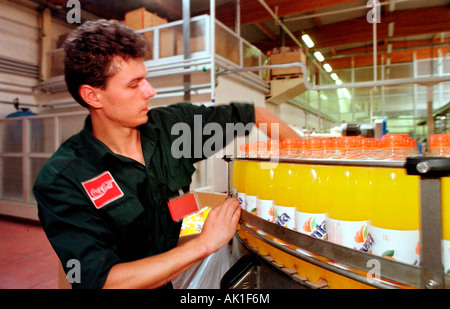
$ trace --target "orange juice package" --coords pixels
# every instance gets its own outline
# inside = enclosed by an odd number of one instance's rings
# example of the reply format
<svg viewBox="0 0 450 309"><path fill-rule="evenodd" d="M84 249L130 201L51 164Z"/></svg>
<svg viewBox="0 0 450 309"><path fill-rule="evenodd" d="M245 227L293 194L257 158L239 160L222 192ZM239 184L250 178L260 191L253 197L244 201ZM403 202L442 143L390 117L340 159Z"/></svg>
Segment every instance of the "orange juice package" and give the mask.
<svg viewBox="0 0 450 309"><path fill-rule="evenodd" d="M419 176L407 175L405 170L401 168L386 168L375 168L371 169L373 194L371 199L369 225L368 231L373 240L372 253L376 255L392 259L413 265L418 265L420 257L419 238L419 218L420 214L419 207Z"/></svg>
<svg viewBox="0 0 450 309"><path fill-rule="evenodd" d="M245 171L245 194L246 192L245 199L245 209L249 212L256 215L257 211L257 203L258 181L258 172L260 168L260 162L251 160L245 163L246 168Z"/></svg>
<svg viewBox="0 0 450 309"><path fill-rule="evenodd" d="M233 194L238 200L241 206L241 208L245 209L245 177L246 165L246 161L242 160L237 160L234 162L233 169L233 173L232 178L234 191Z"/></svg>
<svg viewBox="0 0 450 309"><path fill-rule="evenodd" d="M270 162L260 162L260 167L257 179L258 183L257 194L257 215L262 218L270 222L274 222L274 203L273 199L274 195L274 176L278 163Z"/></svg>
<svg viewBox="0 0 450 309"><path fill-rule="evenodd" d="M444 269L444 273L450 274L450 177L444 177L441 179L442 213L442 233L443 231L442 250L443 248L442 254Z"/></svg>
<svg viewBox="0 0 450 309"><path fill-rule="evenodd" d="M274 200L275 218L274 216L275 223L284 227L295 230L295 196L296 174L295 164L279 163L277 167L277 172L274 178Z"/></svg>
<svg viewBox="0 0 450 309"><path fill-rule="evenodd" d="M323 195L327 192L327 166L302 164L298 164L296 167L298 177L297 196L295 200L296 214L295 213L297 231L320 239L327 239L326 228L326 208L327 202Z"/></svg>
<svg viewBox="0 0 450 309"><path fill-rule="evenodd" d="M183 221L180 233L180 236L195 234L199 233L202 231L203 225L211 209L212 208L206 207L205 207L196 213L191 215L184 218Z"/></svg>
<svg viewBox="0 0 450 309"><path fill-rule="evenodd" d="M367 252L371 244L371 240L368 236L367 228L368 212L368 196L370 196L370 182L367 169L363 167L343 166L330 166L328 170L329 174L329 196L332 197L327 207L326 229L328 237L328 241L351 248Z"/></svg>
<svg viewBox="0 0 450 309"><path fill-rule="evenodd" d="M420 212L419 203L420 199L419 192L419 176L407 175L406 170L402 168L377 167L370 169L372 193L369 206L369 217L368 232L373 241L371 252L376 255L392 259L412 265L418 265L420 260L419 231L419 222ZM389 134L382 137L383 151L377 159L382 160L403 160L409 155L414 154L411 148L410 138L405 134Z"/></svg>
<svg viewBox="0 0 450 309"><path fill-rule="evenodd" d="M245 209L245 184L246 160L235 160L233 166L233 172L232 176L233 188L233 196L237 198L242 209ZM239 146L240 153L239 158L249 158L250 143L246 143Z"/></svg>

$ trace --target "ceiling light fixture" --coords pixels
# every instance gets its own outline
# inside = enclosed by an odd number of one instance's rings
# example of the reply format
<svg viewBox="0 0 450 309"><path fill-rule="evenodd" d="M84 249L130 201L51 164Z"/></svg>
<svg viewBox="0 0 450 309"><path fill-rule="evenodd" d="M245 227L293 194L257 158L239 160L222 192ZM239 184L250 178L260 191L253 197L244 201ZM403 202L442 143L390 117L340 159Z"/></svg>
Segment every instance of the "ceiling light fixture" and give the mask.
<svg viewBox="0 0 450 309"><path fill-rule="evenodd" d="M331 72L332 70L331 66L327 63L326 62L323 66L326 71L327 72Z"/></svg>
<svg viewBox="0 0 450 309"><path fill-rule="evenodd" d="M336 73L333 73L330 75L332 79L336 81L337 79L338 81L338 77Z"/></svg>
<svg viewBox="0 0 450 309"><path fill-rule="evenodd" d="M301 37L304 42L307 46L308 48L312 48L314 46L314 42L311 39L308 34L303 34L305 35L301 35L303 36Z"/></svg>
<svg viewBox="0 0 450 309"><path fill-rule="evenodd" d="M317 60L321 62L324 61L324 58L322 54L320 53L322 52L317 51L315 53L314 51L314 56L315 56Z"/></svg>
<svg viewBox="0 0 450 309"><path fill-rule="evenodd" d="M322 54L321 52L314 52L314 57L321 62L325 60L325 59Z"/></svg>

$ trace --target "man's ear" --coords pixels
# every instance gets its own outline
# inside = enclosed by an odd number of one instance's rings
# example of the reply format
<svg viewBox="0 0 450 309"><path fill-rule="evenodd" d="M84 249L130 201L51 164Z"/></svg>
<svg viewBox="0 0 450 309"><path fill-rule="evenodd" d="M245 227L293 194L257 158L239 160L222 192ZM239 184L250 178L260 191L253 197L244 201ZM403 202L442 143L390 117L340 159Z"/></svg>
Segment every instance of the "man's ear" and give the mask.
<svg viewBox="0 0 450 309"><path fill-rule="evenodd" d="M93 87L89 85L84 84L79 87L79 94L84 101L89 105L94 108L100 108L102 107L99 94L96 88Z"/></svg>

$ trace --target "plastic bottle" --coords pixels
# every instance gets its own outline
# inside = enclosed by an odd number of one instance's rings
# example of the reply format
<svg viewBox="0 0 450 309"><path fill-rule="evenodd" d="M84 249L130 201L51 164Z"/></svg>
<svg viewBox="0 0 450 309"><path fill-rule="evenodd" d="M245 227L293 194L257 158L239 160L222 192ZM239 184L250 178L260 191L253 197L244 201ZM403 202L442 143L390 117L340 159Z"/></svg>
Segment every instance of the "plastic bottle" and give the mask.
<svg viewBox="0 0 450 309"><path fill-rule="evenodd" d="M289 158L294 158L298 157L298 139L286 139L281 141L280 146L280 157Z"/></svg>
<svg viewBox="0 0 450 309"><path fill-rule="evenodd" d="M258 141L253 144L255 144L256 152L254 156L252 157L261 158L265 158L269 157L269 155L268 146L266 141Z"/></svg>
<svg viewBox="0 0 450 309"><path fill-rule="evenodd" d="M298 139L297 144L297 149L298 149L297 153L297 157L300 158L308 158L309 156L308 151L306 147L307 140L305 139Z"/></svg>
<svg viewBox="0 0 450 309"><path fill-rule="evenodd" d="M296 231L314 237L325 240L327 239L326 228L326 198L325 198L327 179L327 166L312 164L296 164L297 184L294 188L296 192L295 206L296 210L295 216L296 222ZM324 269L305 262L296 261L295 266L297 272L300 277L306 277L310 282L314 283L318 282L321 278L326 278L326 273ZM308 256L315 256L317 255L300 248L296 248L296 251Z"/></svg>
<svg viewBox="0 0 450 309"><path fill-rule="evenodd" d="M280 156L280 141L278 140L268 140L270 141L267 141L268 159L269 158L272 160L277 160Z"/></svg>
<svg viewBox="0 0 450 309"><path fill-rule="evenodd" d="M328 167L328 193L331 198L327 207L327 217L326 226L328 237L328 241L354 249L367 251L369 244L365 242L371 240L367 239L368 201L367 197L370 195L370 180L368 168L348 165L337 165ZM357 156L354 139L348 138L341 138L339 153L341 153L340 159L353 159Z"/></svg>
<svg viewBox="0 0 450 309"><path fill-rule="evenodd" d="M257 202L258 182L258 174L260 162L255 160L250 160L245 163L245 178L244 182L245 190L245 209L249 212L256 215L257 211L257 205L256 200Z"/></svg>
<svg viewBox="0 0 450 309"><path fill-rule="evenodd" d="M295 164L283 163L279 163L274 177L274 207L275 211L274 218L275 223L289 229L295 230L295 187L296 181ZM287 243L277 239L280 243L287 244Z"/></svg>
<svg viewBox="0 0 450 309"><path fill-rule="evenodd" d="M430 137L430 141L429 144L430 148L429 155L432 156L446 157L450 157L450 135L448 134L435 134Z"/></svg>
<svg viewBox="0 0 450 309"><path fill-rule="evenodd" d="M337 142L337 150L335 156L332 158L339 159L357 159L361 156L360 147L358 148L357 142L357 138L353 136L346 136L339 138Z"/></svg>
<svg viewBox="0 0 450 309"><path fill-rule="evenodd" d="M232 177L233 187L233 196L237 198L241 205L241 203L239 200L239 195L243 193L243 189L240 182L241 174L243 171L242 165L242 161L238 160L236 160L233 165L233 173Z"/></svg>
<svg viewBox="0 0 450 309"><path fill-rule="evenodd" d="M264 161L259 163L259 170L257 180L258 184L257 191L257 215L262 218L270 222L274 222L274 216L275 212L274 207L274 176L278 163Z"/></svg>
<svg viewBox="0 0 450 309"><path fill-rule="evenodd" d="M361 154L360 159L367 160L376 160L379 158L380 154L380 147L379 140L377 140L373 138L362 138L361 141Z"/></svg>
<svg viewBox="0 0 450 309"><path fill-rule="evenodd" d="M319 159L323 158L324 152L324 150L321 138L312 138L307 141L307 143L309 151L309 158L315 159Z"/></svg>
<svg viewBox="0 0 450 309"><path fill-rule="evenodd" d="M370 198L370 204L369 211L370 215L368 229L370 237L373 241L371 251L375 255L381 256L417 266L420 260L419 233L419 176L407 175L405 168L374 167L370 169L372 183L373 193ZM405 138L406 137L399 134L391 135L384 139L383 152L384 157L380 157L380 160L404 160L409 152Z"/></svg>
<svg viewBox="0 0 450 309"><path fill-rule="evenodd" d="M407 145L406 136L403 134L387 134L382 136L381 140L382 152L380 158L384 160L406 160L406 157L409 155Z"/></svg>
<svg viewBox="0 0 450 309"><path fill-rule="evenodd" d="M246 161L242 160L235 160L233 164L233 173L232 178L234 191L233 194L238 200L241 206L241 208L245 209L245 165ZM240 152L238 158L243 158L248 157L248 144L243 144L239 146Z"/></svg>
<svg viewBox="0 0 450 309"><path fill-rule="evenodd" d="M327 189L327 172L328 166L309 164L299 164L296 167L298 177L296 189L297 192L295 201L296 215L295 213L297 231L320 239L326 239L326 211L327 201L319 197L323 197Z"/></svg>
<svg viewBox="0 0 450 309"><path fill-rule="evenodd" d="M450 274L450 177L441 177L441 190L442 212L442 231L443 235L442 244L442 255L444 270L445 274Z"/></svg>
<svg viewBox="0 0 450 309"><path fill-rule="evenodd" d="M322 147L323 149L323 153L322 158L324 159L333 158L336 154L336 139L330 138L324 138L322 139L321 140Z"/></svg>

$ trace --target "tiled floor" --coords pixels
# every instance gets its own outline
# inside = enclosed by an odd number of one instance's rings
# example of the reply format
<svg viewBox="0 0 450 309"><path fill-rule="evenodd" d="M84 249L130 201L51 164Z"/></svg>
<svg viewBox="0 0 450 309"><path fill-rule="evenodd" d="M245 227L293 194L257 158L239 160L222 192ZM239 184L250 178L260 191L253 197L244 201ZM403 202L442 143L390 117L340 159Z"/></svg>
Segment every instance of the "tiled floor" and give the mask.
<svg viewBox="0 0 450 309"><path fill-rule="evenodd" d="M44 233L41 227L38 223L27 222L0 216L0 289L58 289L58 269L59 261Z"/></svg>

